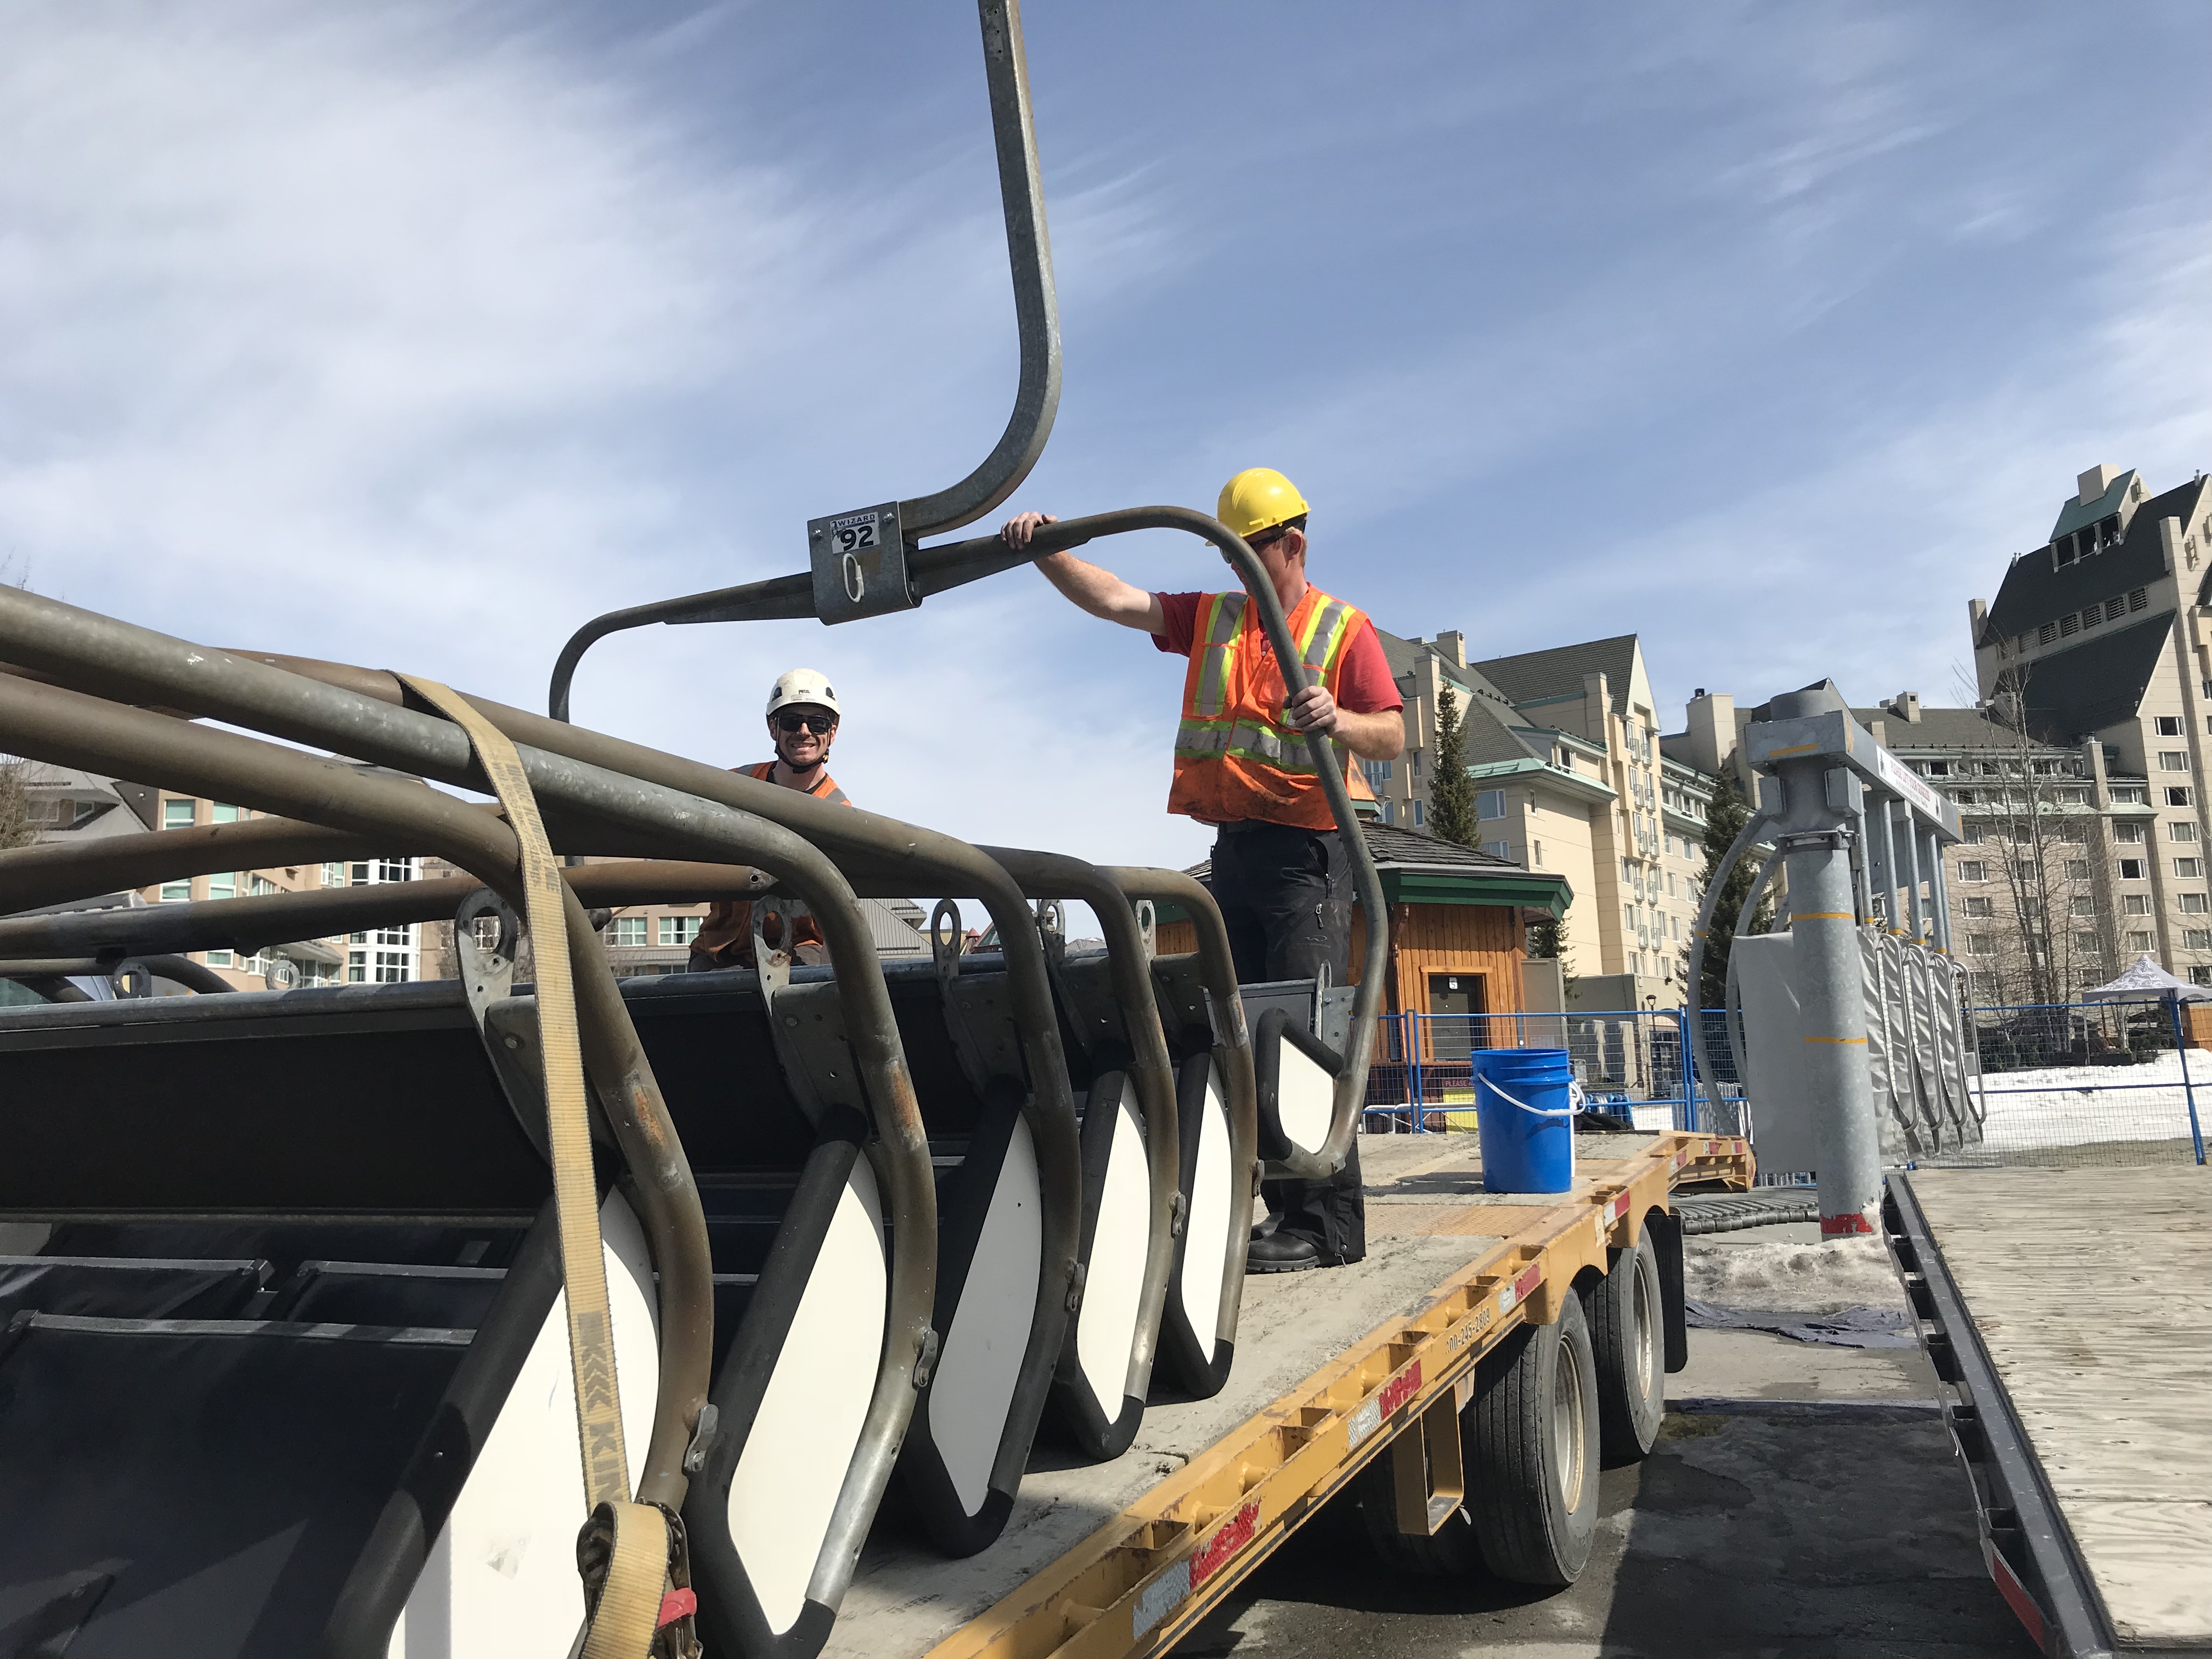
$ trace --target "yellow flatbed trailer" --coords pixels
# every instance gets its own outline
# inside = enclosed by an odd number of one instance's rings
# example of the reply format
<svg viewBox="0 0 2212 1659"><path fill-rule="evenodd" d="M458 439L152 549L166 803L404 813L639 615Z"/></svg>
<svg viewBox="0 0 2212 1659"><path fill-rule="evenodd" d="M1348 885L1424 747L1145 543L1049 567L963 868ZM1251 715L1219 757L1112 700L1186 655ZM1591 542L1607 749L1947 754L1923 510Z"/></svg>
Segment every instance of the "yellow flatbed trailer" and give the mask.
<svg viewBox="0 0 2212 1659"><path fill-rule="evenodd" d="M1565 1303L1649 1230L1663 1234L1675 1191L1686 1187L1748 1188L1754 1166L1743 1139L1679 1133L1577 1136L1577 1177L1569 1193L1536 1196L1483 1194L1474 1135L1362 1137L1369 1191L1369 1258L1352 1267L1248 1279L1236 1363L1228 1388L1211 1400L1152 1404L1136 1445L1113 1463L1053 1469L1041 1448L1003 1537L984 1553L957 1562L886 1541L865 1553L826 1652L869 1659L1106 1659L1167 1652L1296 1529L1378 1456L1391 1455L1402 1529L1418 1534L1424 1518L1405 1513L1409 1489L1425 1499L1430 1531L1459 1506L1459 1413L1472 1395L1477 1363L1522 1325L1556 1322ZM1675 1235L1667 1309L1668 1370L1681 1363L1679 1234Z"/></svg>

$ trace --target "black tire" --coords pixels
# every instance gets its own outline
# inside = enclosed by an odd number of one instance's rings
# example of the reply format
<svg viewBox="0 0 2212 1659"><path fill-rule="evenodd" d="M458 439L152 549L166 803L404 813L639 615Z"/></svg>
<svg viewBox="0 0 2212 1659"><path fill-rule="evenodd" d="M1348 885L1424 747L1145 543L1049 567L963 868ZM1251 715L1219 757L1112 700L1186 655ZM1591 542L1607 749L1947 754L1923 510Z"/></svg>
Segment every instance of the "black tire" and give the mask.
<svg viewBox="0 0 2212 1659"><path fill-rule="evenodd" d="M1597 1400L1601 1456L1607 1468L1640 1462L1655 1444L1664 1413L1664 1313L1657 1253L1646 1233L1632 1248L1610 1251L1609 1272L1584 1298L1597 1378Z"/></svg>
<svg viewBox="0 0 2212 1659"><path fill-rule="evenodd" d="M1425 1577L1457 1577L1480 1574L1484 1569L1481 1553L1465 1509L1456 1511L1432 1537L1410 1537L1398 1531L1389 1454L1386 1449L1357 1478L1358 1506L1365 1535L1377 1559L1388 1568ZM1404 1432L1419 1433L1418 1425Z"/></svg>
<svg viewBox="0 0 2212 1659"><path fill-rule="evenodd" d="M1478 1364L1474 1396L1462 1419L1468 1490L1467 1509L1483 1563L1498 1578L1538 1586L1561 1589L1574 1583L1589 1560L1597 1522L1599 1436L1595 1370L1589 1332L1579 1297L1569 1294L1556 1323L1517 1328Z"/></svg>

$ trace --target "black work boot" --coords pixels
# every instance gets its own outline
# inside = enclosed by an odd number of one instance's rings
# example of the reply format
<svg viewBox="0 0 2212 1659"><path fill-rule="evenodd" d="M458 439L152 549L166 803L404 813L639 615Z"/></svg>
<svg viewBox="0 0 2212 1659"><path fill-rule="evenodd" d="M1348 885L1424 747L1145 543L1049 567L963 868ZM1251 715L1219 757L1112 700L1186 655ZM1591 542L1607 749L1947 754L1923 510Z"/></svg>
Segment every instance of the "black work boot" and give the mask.
<svg viewBox="0 0 2212 1659"><path fill-rule="evenodd" d="M1304 1271L1319 1267L1321 1254L1314 1243L1300 1235L1279 1231L1252 1240L1248 1246L1247 1273L1260 1273Z"/></svg>

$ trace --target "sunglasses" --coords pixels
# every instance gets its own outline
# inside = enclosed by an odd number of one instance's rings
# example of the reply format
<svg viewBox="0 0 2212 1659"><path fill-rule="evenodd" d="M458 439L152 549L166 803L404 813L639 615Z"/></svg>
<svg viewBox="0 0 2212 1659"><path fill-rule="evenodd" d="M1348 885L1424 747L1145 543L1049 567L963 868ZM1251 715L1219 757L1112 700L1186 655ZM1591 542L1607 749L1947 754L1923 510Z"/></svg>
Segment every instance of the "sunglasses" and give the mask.
<svg viewBox="0 0 2212 1659"><path fill-rule="evenodd" d="M823 735L831 731L836 723L835 717L828 714L810 714L786 713L775 716L775 723L780 732L786 735L795 734L803 728L814 734Z"/></svg>

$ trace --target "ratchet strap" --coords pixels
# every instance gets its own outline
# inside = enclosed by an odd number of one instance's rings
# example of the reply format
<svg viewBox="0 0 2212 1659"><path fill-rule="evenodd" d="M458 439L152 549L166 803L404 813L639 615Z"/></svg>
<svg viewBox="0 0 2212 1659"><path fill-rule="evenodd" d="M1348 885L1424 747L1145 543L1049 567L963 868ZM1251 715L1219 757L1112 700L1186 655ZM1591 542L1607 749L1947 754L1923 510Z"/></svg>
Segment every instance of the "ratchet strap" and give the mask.
<svg viewBox="0 0 2212 1659"><path fill-rule="evenodd" d="M604 1511L611 1547L605 1551L605 1577L590 1611L581 1659L645 1659L659 1622L671 1557L666 1518L659 1508L631 1501L564 904L565 884L514 744L453 690L434 681L401 674L403 684L464 731L517 839L527 932L533 943L538 1010L558 1233L585 1490L592 1528Z"/></svg>

